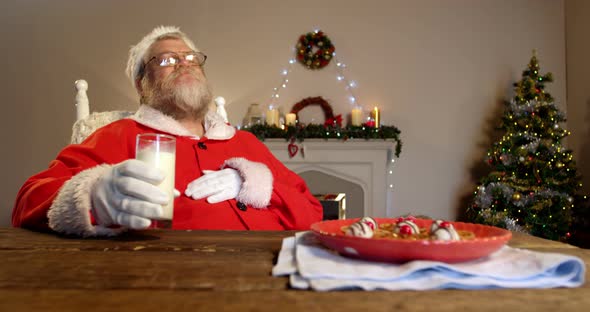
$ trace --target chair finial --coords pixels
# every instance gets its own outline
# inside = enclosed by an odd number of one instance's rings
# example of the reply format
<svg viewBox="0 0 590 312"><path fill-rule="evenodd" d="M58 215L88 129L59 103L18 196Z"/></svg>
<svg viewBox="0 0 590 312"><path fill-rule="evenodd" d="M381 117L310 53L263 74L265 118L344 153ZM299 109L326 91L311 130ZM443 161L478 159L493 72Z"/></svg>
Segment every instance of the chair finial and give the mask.
<svg viewBox="0 0 590 312"><path fill-rule="evenodd" d="M226 102L224 98L220 96L219 96L214 99L217 107L216 112L223 118L226 123L228 123L228 118L227 113L224 107L224 106Z"/></svg>
<svg viewBox="0 0 590 312"><path fill-rule="evenodd" d="M88 84L85 80L81 79L75 81L75 88L77 89L77 93L75 98L77 111L76 114L76 119L79 120L88 117L89 113L89 103L88 98L86 92L88 89Z"/></svg>
<svg viewBox="0 0 590 312"><path fill-rule="evenodd" d="M75 86L78 91L86 91L88 88L88 84L86 80L80 79L75 81Z"/></svg>

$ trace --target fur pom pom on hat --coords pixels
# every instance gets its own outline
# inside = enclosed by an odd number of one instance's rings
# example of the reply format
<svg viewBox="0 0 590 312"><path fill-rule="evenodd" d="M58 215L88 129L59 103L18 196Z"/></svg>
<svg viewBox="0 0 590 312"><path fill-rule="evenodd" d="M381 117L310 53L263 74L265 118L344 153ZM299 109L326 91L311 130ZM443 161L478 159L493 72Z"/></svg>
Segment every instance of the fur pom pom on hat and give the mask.
<svg viewBox="0 0 590 312"><path fill-rule="evenodd" d="M181 32L179 28L175 26L159 26L155 28L135 45L130 48L126 70L126 74L130 79L133 85L135 85L135 81L143 65L143 59L153 43L159 39L168 36L175 37L181 40L183 40L188 47L195 51L199 51L185 33Z"/></svg>

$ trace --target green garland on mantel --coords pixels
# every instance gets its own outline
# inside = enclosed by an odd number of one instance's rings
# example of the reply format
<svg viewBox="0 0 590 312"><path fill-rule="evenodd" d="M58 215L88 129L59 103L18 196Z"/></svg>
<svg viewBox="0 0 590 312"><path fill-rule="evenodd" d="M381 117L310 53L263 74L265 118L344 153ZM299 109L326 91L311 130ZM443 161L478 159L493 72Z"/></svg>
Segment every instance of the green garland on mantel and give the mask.
<svg viewBox="0 0 590 312"><path fill-rule="evenodd" d="M283 129L277 127L264 124L256 124L251 126L242 128L244 130L253 133L259 140L264 141L265 139L282 138L287 141L291 141L295 140L301 142L305 139L319 138L324 139L339 139L345 141L349 139L366 139L364 140L376 139L391 140L396 142L395 155L398 158L401 152L402 144L400 137L400 130L394 126L383 126L376 128L365 126L348 126L343 128L335 126L326 127L325 125L313 124L308 124L304 126L287 126Z"/></svg>

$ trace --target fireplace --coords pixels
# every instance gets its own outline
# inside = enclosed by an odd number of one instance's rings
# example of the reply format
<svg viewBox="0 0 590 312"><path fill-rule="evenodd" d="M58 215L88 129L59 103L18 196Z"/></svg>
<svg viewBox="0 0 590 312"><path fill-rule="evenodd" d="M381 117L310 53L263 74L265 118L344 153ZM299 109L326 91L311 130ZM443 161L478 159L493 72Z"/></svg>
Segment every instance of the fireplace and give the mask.
<svg viewBox="0 0 590 312"><path fill-rule="evenodd" d="M345 141L334 139L325 140L321 139L307 139L303 142L299 143L289 151L288 142L282 139L266 139L264 142L274 155L290 169L302 176L310 187L312 193L326 192L326 190L314 190L314 185L331 185L330 179L344 180L352 184L350 191L340 189L327 190L332 193L346 193L346 214L348 218L364 216L381 217L390 217L395 215L393 204L393 186L392 181L395 145L391 142L380 140L349 140ZM321 175L329 176L326 181L318 183L317 179L323 179ZM363 195L354 195L354 188L361 191L355 193Z"/></svg>

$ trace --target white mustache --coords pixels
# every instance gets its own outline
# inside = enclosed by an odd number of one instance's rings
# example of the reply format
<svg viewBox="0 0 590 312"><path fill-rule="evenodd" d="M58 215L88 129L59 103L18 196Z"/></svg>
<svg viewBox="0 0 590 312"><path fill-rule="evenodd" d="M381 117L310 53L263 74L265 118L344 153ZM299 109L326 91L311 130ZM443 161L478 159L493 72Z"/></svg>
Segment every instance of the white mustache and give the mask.
<svg viewBox="0 0 590 312"><path fill-rule="evenodd" d="M175 79L179 76L183 74L187 73L194 77L197 81L202 81L201 77L195 69L191 67L180 67L172 72L166 79L166 83Z"/></svg>

